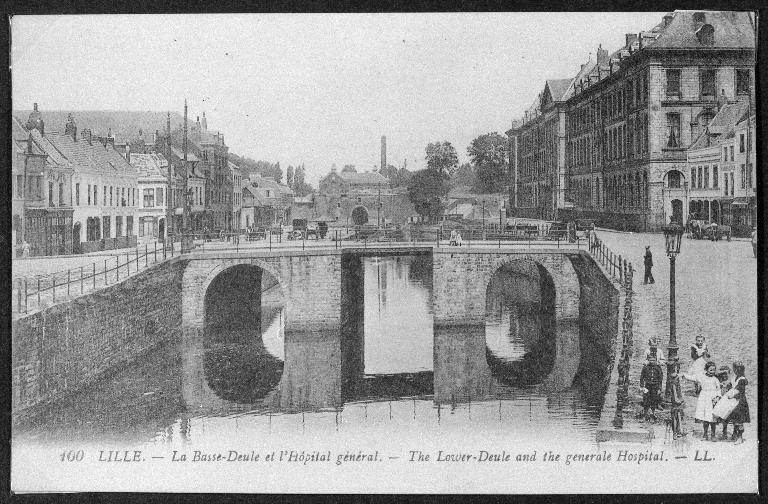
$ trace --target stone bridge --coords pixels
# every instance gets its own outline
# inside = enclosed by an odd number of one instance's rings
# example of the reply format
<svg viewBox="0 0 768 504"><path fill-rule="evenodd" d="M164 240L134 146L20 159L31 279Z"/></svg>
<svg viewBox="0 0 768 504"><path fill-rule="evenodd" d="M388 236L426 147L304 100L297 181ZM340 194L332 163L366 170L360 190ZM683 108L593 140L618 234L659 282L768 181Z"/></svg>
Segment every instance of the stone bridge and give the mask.
<svg viewBox="0 0 768 504"><path fill-rule="evenodd" d="M206 295L217 276L234 267L246 265L275 279L284 305L286 334L308 331L340 331L344 323L344 310L361 301L362 270L361 257L423 254L431 256L433 276L432 304L435 330L484 325L486 310L486 297L492 277L500 273L549 282L552 286L556 345L555 365L544 385L556 389L566 388L572 384L579 371L591 366L610 367L614 353L613 343L618 327L618 294L588 254L576 249L437 248L415 247L322 249L300 250L201 251L190 254L182 278L182 329L187 334L200 333L206 324Z"/></svg>

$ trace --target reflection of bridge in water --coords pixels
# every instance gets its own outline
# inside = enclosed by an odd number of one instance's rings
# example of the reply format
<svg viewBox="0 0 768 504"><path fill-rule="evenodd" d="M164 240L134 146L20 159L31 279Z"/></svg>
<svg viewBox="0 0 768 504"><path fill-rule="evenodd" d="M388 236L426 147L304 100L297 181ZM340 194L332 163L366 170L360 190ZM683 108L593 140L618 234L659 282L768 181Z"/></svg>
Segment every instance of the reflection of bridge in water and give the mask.
<svg viewBox="0 0 768 504"><path fill-rule="evenodd" d="M507 398L522 386L535 386L538 390L563 391L578 383L587 383L594 389L605 391L616 341L618 294L587 254L576 250L513 251L509 250L434 250L430 248L396 249L388 250L299 251L274 257L265 252L240 254L207 252L192 255L184 273L184 308L182 353L183 397L189 413L205 415L220 411L260 410L285 412L337 410L346 404L408 397L431 399L437 405ZM407 256L417 262L421 277L430 288L433 357L432 368L387 374L366 372L366 340L364 317L365 258ZM262 307L261 290L265 280L271 286L268 304ZM510 351L507 336L520 348Z"/></svg>

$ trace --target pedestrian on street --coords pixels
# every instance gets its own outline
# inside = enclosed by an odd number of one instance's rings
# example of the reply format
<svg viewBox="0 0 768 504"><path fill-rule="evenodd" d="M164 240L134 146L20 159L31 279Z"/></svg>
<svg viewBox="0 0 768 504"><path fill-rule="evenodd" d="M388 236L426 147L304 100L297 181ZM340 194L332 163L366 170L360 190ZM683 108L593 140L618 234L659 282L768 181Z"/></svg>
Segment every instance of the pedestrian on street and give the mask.
<svg viewBox="0 0 768 504"><path fill-rule="evenodd" d="M676 359L672 362L668 363L668 368L667 387L665 393L666 399L669 403L669 407L672 426L673 440L684 436L687 434L682 428L685 404L681 386L679 373L680 367L680 363Z"/></svg>
<svg viewBox="0 0 768 504"><path fill-rule="evenodd" d="M695 342L690 345L692 363L688 370L688 375L700 375L704 374L705 366L710 356L706 342L706 341L703 335L696 335ZM695 387L696 394L698 395L699 391L699 384L696 382Z"/></svg>
<svg viewBox="0 0 768 504"><path fill-rule="evenodd" d="M733 385L730 380L730 368L727 366L721 366L717 376L720 381L721 389L720 393L721 397L725 397L727 393L731 390ZM725 440L727 439L727 428L730 417L726 418L722 418L721 421L723 425L722 432L720 439Z"/></svg>
<svg viewBox="0 0 768 504"><path fill-rule="evenodd" d="M648 340L649 348L645 352L646 363L650 358L650 356L654 356L655 359L660 363L665 360L663 353L658 347L658 338L653 337Z"/></svg>
<svg viewBox="0 0 768 504"><path fill-rule="evenodd" d="M715 375L716 369L716 364L711 361L705 365L705 375L696 375L682 374L681 377L687 380L696 382L700 387L700 391L698 395L695 414L694 416L697 423L703 423L704 440L717 441L716 436L716 422L713 414L714 406L720 398L720 383ZM711 439L709 434L711 429Z"/></svg>
<svg viewBox="0 0 768 504"><path fill-rule="evenodd" d="M734 425L734 431L732 437L736 444L740 444L744 442L743 436L744 430L743 423L750 423L750 415L748 402L746 396L746 387L748 382L744 375L745 373L745 366L741 361L733 362L733 369L735 377L732 391L730 393L733 397L738 398L739 403L730 415L729 419Z"/></svg>
<svg viewBox="0 0 768 504"><path fill-rule="evenodd" d="M655 410L661 407L662 398L660 392L663 381L663 371L657 360L655 355L649 355L647 363L642 368L640 379L640 386L643 392L643 399L642 403L643 409L643 416L645 420L656 421Z"/></svg>
<svg viewBox="0 0 768 504"><path fill-rule="evenodd" d="M653 284L655 283L652 273L653 262L652 255L650 248L650 245L647 245L644 257L645 274L644 277L644 284L650 283Z"/></svg>

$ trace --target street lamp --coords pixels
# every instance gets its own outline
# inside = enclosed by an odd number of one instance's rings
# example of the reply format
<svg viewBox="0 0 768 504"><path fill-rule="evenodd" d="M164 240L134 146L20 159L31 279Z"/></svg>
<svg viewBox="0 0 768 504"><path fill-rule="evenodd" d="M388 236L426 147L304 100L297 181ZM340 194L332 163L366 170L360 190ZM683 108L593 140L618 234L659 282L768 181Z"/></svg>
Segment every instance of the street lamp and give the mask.
<svg viewBox="0 0 768 504"><path fill-rule="evenodd" d="M684 230L682 226L675 223L661 227L664 235L666 252L670 260L670 331L668 347L667 366L673 366L674 362L677 358L678 347L676 339L675 286L675 263L676 255L680 253L681 240Z"/></svg>

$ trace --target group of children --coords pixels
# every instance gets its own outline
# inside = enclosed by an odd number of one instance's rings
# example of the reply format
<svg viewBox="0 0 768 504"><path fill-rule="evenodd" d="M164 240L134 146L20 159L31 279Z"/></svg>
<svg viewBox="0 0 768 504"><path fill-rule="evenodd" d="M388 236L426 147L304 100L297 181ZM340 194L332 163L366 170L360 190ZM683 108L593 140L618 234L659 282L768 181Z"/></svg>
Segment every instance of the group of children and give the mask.
<svg viewBox="0 0 768 504"><path fill-rule="evenodd" d="M673 435L675 439L687 435L682 427L684 406L685 407L680 378L693 382L697 399L695 415L695 421L703 424L705 440L717 441L715 432L717 423L723 423L721 439L727 439L727 423L734 425L731 440L738 444L743 442L744 423L750 423L749 407L746 396L746 382L744 364L739 361L733 363L734 380L730 379L730 368L722 365L718 373L715 362L709 360L710 356L704 337L699 335L690 347L692 363L687 373L680 373L680 362L676 359L667 363L668 375L666 384L665 397L669 406ZM647 420L655 420L655 410L662 407L663 399L661 393L663 381L663 372L660 363L664 358L655 338L651 338L645 354L646 361L641 372L640 383L643 393L643 417Z"/></svg>

